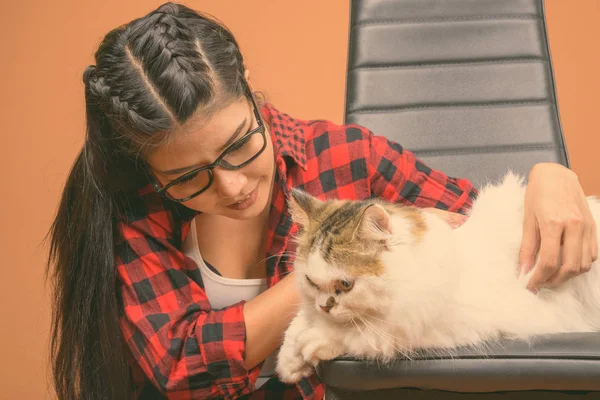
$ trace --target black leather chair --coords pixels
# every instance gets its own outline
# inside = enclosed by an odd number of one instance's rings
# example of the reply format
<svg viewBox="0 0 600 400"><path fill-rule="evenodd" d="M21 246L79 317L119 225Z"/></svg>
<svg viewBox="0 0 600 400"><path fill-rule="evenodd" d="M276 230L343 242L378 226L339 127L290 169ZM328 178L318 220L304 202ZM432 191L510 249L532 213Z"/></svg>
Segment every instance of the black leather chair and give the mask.
<svg viewBox="0 0 600 400"><path fill-rule="evenodd" d="M346 123L357 123L399 142L429 165L452 176L468 178L477 185L496 180L510 168L525 175L536 162L551 161L570 166L559 117L542 0L352 0L345 115ZM320 365L317 372L326 385L326 399L391 399L536 398L547 399L574 396L600 399L600 334L570 334L539 338L532 343L512 342L491 348L485 356L460 348L449 358L426 353L414 360L398 358L392 365L384 366L343 357Z"/></svg>

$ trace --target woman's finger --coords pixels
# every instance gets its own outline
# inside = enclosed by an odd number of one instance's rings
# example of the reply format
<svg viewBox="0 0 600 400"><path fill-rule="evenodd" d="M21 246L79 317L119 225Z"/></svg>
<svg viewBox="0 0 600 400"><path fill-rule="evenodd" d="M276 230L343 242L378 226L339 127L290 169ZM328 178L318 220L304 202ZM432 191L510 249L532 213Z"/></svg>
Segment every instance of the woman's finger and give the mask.
<svg viewBox="0 0 600 400"><path fill-rule="evenodd" d="M582 252L581 265L581 273L585 273L590 271L593 261L593 254L592 250L593 240L593 230L590 228L585 232L583 240Z"/></svg>
<svg viewBox="0 0 600 400"><path fill-rule="evenodd" d="M533 216L526 216L524 220L523 226L522 239L519 254L518 274L522 273L527 274L533 266L536 254L539 248L540 242L539 234L537 224Z"/></svg>
<svg viewBox="0 0 600 400"><path fill-rule="evenodd" d="M562 230L560 225L553 221L540 227L540 235L541 239L540 248L540 257L528 284L528 289L533 292L537 292L558 269L560 262L560 250Z"/></svg>
<svg viewBox="0 0 600 400"><path fill-rule="evenodd" d="M596 262L598 259L598 242L597 229L597 225L594 220L593 222L592 220L592 229L591 246L592 262Z"/></svg>
<svg viewBox="0 0 600 400"><path fill-rule="evenodd" d="M584 233L582 227L582 219L578 218L571 218L566 224L566 228L563 234L564 241L562 257L559 270L547 280L546 285L553 287L557 286L574 277L580 274L581 270L582 259L584 238Z"/></svg>

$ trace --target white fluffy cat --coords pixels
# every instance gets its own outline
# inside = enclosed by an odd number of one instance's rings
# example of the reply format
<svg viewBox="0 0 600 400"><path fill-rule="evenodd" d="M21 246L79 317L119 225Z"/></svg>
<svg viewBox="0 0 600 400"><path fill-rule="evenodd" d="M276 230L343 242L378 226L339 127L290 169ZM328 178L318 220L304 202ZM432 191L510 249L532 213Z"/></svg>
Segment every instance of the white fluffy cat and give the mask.
<svg viewBox="0 0 600 400"><path fill-rule="evenodd" d="M473 205L468 222L455 230L439 217L412 207L403 207L375 200L359 202L345 201L321 201L295 190L290 205L294 220L303 227L299 235L295 273L304 302L287 331L278 356L277 371L283 381L294 382L310 374L317 363L345 354L359 358L390 360L400 354L408 355L416 349L450 349L462 346L479 346L501 338L527 339L535 335L564 332L584 332L600 330L600 267L596 261L591 270L554 289L544 288L536 295L525 289L529 276L517 276L518 254L521 243L525 186L521 178L509 173L501 183L484 187ZM596 223L600 224L600 202L590 197L589 201Z"/></svg>

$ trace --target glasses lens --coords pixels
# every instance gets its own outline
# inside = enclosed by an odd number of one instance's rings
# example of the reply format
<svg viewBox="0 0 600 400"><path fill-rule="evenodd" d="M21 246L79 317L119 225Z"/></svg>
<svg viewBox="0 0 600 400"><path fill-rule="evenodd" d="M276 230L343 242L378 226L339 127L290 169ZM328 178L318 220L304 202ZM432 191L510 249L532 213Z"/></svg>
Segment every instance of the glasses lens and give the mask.
<svg viewBox="0 0 600 400"><path fill-rule="evenodd" d="M167 191L170 197L177 200L184 199L193 195L207 187L210 183L210 173L206 170L201 170L203 171L196 172L190 175L184 175L181 180L177 182L168 188Z"/></svg>
<svg viewBox="0 0 600 400"><path fill-rule="evenodd" d="M229 149L223 160L233 167L239 167L253 158L261 151L265 143L265 139L262 133L258 131L256 131L235 143L233 147Z"/></svg>

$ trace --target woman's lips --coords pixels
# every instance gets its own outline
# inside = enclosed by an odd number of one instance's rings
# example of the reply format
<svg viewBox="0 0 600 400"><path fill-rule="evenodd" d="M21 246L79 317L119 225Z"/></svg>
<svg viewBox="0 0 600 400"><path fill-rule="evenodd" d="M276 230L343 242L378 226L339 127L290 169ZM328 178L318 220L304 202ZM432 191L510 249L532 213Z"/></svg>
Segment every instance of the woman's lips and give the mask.
<svg viewBox="0 0 600 400"><path fill-rule="evenodd" d="M232 204L226 207L238 211L243 210L248 208L254 204L257 198L258 188L258 184L257 187L248 195L242 200L238 202Z"/></svg>

